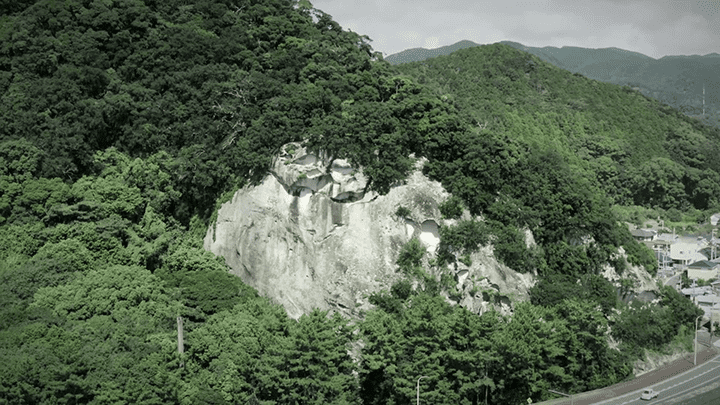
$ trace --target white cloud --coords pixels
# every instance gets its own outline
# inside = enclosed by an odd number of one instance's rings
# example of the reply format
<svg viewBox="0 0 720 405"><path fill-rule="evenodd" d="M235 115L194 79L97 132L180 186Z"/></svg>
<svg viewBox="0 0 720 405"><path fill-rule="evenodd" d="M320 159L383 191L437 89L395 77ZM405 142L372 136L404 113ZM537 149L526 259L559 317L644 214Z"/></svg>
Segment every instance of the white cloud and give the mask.
<svg viewBox="0 0 720 405"><path fill-rule="evenodd" d="M521 20L522 22L522 29L540 35L551 33L566 32L579 30L582 26L578 22L573 20L572 17L564 14L552 14L536 12L523 12Z"/></svg>
<svg viewBox="0 0 720 405"><path fill-rule="evenodd" d="M328 13L343 26L370 37L374 49L389 54L415 47L433 47L449 45L464 39L483 44L509 40L532 46L575 46L596 48L615 47L643 53L653 57L661 57L668 54L704 54L717 51L717 46L720 42L720 0L445 0L372 0L368 1L350 0L319 0L314 2L314 6Z"/></svg>
<svg viewBox="0 0 720 405"><path fill-rule="evenodd" d="M425 40L424 48L431 49L433 49L439 47L439 38L434 36L430 36L432 37L427 37Z"/></svg>
<svg viewBox="0 0 720 405"><path fill-rule="evenodd" d="M404 43L411 44L415 44L421 41L421 36L418 32L414 31L402 31L398 32L397 37L403 41Z"/></svg>

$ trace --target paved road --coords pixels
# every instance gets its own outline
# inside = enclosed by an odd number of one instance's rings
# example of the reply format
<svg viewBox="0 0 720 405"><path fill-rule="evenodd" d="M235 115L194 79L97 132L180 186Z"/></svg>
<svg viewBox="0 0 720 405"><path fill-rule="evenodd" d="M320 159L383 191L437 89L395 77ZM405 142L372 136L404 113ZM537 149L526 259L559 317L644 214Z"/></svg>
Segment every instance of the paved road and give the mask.
<svg viewBox="0 0 720 405"><path fill-rule="evenodd" d="M676 286L674 285L680 282L680 277L682 277L678 274L679 275L675 275L665 280L664 285L668 285L674 287Z"/></svg>
<svg viewBox="0 0 720 405"><path fill-rule="evenodd" d="M689 399L707 387L714 388L714 384L720 381L720 356L716 356L715 358L688 371L679 375L660 381L650 387L659 393L659 397L649 402L657 405L663 404L664 405L676 404L684 399ZM632 405L647 404L648 402L639 399L642 390L638 390L609 400L602 401L595 404L600 405Z"/></svg>
<svg viewBox="0 0 720 405"><path fill-rule="evenodd" d="M716 382L702 389L704 391L707 389L707 392L698 392L688 399L682 398L681 402L678 403L678 405L699 405L720 404L720 382Z"/></svg>
<svg viewBox="0 0 720 405"><path fill-rule="evenodd" d="M686 403L699 393L708 392L720 388L720 356L718 356L718 348L707 344L707 339L704 346L700 344L697 358L698 366L693 366L693 354L686 355L682 358L651 372L642 375L630 381L601 389L576 395L573 399L574 405L626 405L646 403L668 405ZM639 400L642 390L649 387L660 393L659 397L651 401L643 401ZM571 398L564 398L539 403L546 405L571 405ZM704 342L701 337L700 342Z"/></svg>

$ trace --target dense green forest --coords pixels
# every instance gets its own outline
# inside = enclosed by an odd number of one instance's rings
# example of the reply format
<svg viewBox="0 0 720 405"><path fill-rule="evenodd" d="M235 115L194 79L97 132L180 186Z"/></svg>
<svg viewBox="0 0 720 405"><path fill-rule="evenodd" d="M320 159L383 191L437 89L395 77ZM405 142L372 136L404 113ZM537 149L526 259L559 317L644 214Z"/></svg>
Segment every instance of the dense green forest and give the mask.
<svg viewBox="0 0 720 405"><path fill-rule="evenodd" d="M505 137L534 151L557 153L580 175L588 178L600 186L604 194L615 204L703 210L717 206L720 193L720 161L714 158L720 151L720 129L707 126L631 89L588 79L556 68L528 54L500 44L465 49L425 61L398 65L400 71L433 89L436 94L448 98L476 124L478 129L496 137ZM494 63L500 58L504 64Z"/></svg>
<svg viewBox="0 0 720 405"><path fill-rule="evenodd" d="M439 56L448 55L458 50L470 47L476 47L481 45L468 40L463 40L451 45L431 49L421 48L415 48L407 49L397 53L384 57L384 60L393 65L418 61L421 61Z"/></svg>
<svg viewBox="0 0 720 405"><path fill-rule="evenodd" d="M232 404L409 404L420 375L423 401L445 404L519 404L553 397L548 388L577 393L631 378L632 362L646 348L659 350L677 335L684 336L699 310L670 288L660 288L661 306L626 305L598 271L608 263L621 273L630 262L653 270L653 255L633 240L611 211L613 203L633 203L650 207L704 210L717 206L717 133L631 91L573 76L509 47L497 45L397 70L371 49L369 38L347 31L307 1L275 0L246 1L44 0L0 4L0 365L0 404ZM516 303L512 318L491 311L478 315L446 302L446 285L421 266L423 252L413 240L401 251L397 266L409 278L370 298L377 306L356 321L317 310L296 320L227 271L226 264L201 248L202 238L219 201L242 185L261 181L280 146L294 140L362 165L373 189L383 194L410 172L416 157L429 158L424 170L455 195L441 208L451 218L464 208L483 220L460 221L443 229L436 267L461 260L480 245L493 242L498 257L513 269L540 274L530 302ZM177 317L184 319L184 352L178 353ZM539 245L528 250L520 233L529 228ZM609 347L609 335L620 342L619 350ZM616 252L623 245L628 260Z"/></svg>
<svg viewBox="0 0 720 405"><path fill-rule="evenodd" d="M532 54L565 70L608 83L627 85L654 99L671 106L690 116L720 128L720 83L716 74L720 61L720 55L716 53L704 55L670 55L655 59L639 53L616 48L593 49L567 46L562 48L552 47L530 47L504 40L503 43Z"/></svg>
<svg viewBox="0 0 720 405"><path fill-rule="evenodd" d="M647 96L653 98L709 125L720 128L720 83L716 74L720 63L720 55L713 53L706 55L671 55L656 59L639 53L617 48L602 48L598 49L567 46L559 48L551 46L541 47L532 47L510 41L502 41L498 44L504 44L534 55L542 60L562 69L604 82L626 86ZM454 44L433 49L417 48L409 49L388 56L384 59L392 64L398 64L421 61L443 55L448 55L458 50L481 45L470 41L464 40Z"/></svg>

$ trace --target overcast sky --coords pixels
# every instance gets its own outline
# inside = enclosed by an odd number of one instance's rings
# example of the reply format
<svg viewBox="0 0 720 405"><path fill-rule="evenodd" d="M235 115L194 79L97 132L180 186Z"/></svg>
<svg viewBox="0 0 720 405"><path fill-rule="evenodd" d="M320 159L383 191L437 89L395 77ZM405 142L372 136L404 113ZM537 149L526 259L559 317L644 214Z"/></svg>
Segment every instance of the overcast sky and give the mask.
<svg viewBox="0 0 720 405"><path fill-rule="evenodd" d="M714 52L720 53L720 0L451 0L310 0L314 7L328 13L344 28L371 37L374 50L382 52L386 56L410 48L433 48L449 45L465 39L481 44L486 44L509 40L535 47L552 46L575 46L591 48L615 47L638 52L656 58L668 55L703 55Z"/></svg>

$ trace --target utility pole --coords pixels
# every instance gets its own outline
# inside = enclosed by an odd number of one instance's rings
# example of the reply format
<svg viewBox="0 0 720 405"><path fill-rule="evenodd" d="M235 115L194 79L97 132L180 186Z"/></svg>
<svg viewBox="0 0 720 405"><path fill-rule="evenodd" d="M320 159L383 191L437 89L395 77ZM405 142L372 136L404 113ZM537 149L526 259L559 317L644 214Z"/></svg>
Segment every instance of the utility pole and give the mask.
<svg viewBox="0 0 720 405"><path fill-rule="evenodd" d="M694 341L694 365L698 364L697 363L697 345L698 337L697 339L698 326L698 322L700 318L702 318L703 315L701 315L696 318L695 343Z"/></svg>
<svg viewBox="0 0 720 405"><path fill-rule="evenodd" d="M427 376L420 376L417 381L417 405L421 404L420 403L419 397L420 393L420 380L423 378L430 378Z"/></svg>
<svg viewBox="0 0 720 405"><path fill-rule="evenodd" d="M715 310L718 309L718 303L713 301L713 305L710 311L710 333L709 344L711 348L713 344L712 340L714 335L714 320Z"/></svg>
<svg viewBox="0 0 720 405"><path fill-rule="evenodd" d="M177 316L177 320L178 340L178 352L181 356L184 352L184 347L183 326L183 321L181 316ZM180 367L184 367L184 364L181 360Z"/></svg>

